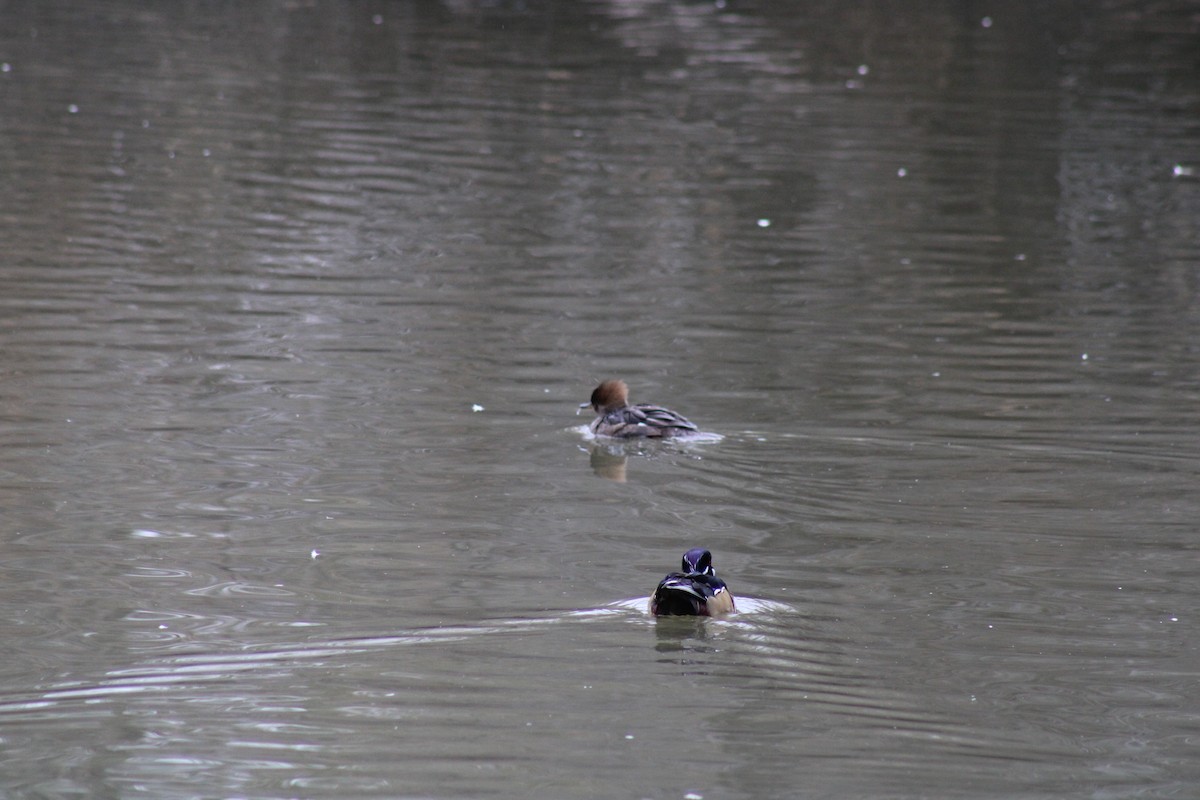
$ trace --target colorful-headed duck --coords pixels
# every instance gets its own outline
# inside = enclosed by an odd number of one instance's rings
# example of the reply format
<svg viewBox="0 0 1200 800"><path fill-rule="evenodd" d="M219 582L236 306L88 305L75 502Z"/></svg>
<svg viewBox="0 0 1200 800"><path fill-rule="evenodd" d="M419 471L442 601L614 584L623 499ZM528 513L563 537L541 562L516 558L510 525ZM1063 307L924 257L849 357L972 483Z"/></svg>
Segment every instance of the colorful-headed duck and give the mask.
<svg viewBox="0 0 1200 800"><path fill-rule="evenodd" d="M694 548L683 554L681 572L668 574L658 585L650 601L650 613L655 616L683 615L688 616L711 616L727 614L735 610L734 599L723 580L717 577L712 565L712 555L706 548Z"/></svg>

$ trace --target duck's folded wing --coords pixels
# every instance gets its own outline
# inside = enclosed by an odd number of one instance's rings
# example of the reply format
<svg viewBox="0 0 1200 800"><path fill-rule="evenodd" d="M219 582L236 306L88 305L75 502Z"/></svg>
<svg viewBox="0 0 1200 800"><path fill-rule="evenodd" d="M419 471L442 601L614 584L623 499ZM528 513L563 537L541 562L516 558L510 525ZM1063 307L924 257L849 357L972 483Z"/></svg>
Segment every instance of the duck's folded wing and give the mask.
<svg viewBox="0 0 1200 800"><path fill-rule="evenodd" d="M659 428L678 428L693 431L699 431L697 426L679 414L663 407L651 404L639 404L630 409L637 422Z"/></svg>
<svg viewBox="0 0 1200 800"><path fill-rule="evenodd" d="M681 575L669 575L657 587L656 594L664 592L679 592L691 595L704 601L712 595L712 589L704 583L698 583L689 576Z"/></svg>
<svg viewBox="0 0 1200 800"><path fill-rule="evenodd" d="M698 586L686 576L679 574L674 574L666 577L656 588L650 604L651 613L662 616L685 615L689 616L704 615L706 611L706 598L702 586Z"/></svg>

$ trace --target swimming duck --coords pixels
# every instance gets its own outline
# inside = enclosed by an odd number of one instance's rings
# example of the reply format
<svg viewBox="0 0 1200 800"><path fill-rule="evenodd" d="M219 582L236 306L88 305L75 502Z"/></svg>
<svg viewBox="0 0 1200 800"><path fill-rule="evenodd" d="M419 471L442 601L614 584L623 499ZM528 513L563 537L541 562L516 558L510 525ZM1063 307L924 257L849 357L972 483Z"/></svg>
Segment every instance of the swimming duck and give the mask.
<svg viewBox="0 0 1200 800"><path fill-rule="evenodd" d="M650 613L655 616L681 615L692 616L711 616L729 613L735 610L734 599L723 580L717 577L712 566L712 555L706 548L694 548L683 554L681 572L668 574L658 585L650 601Z"/></svg>
<svg viewBox="0 0 1200 800"><path fill-rule="evenodd" d="M622 438L669 438L699 433L698 427L681 415L663 407L651 404L628 405L628 388L625 382L620 380L606 380L596 387L589 402L580 405L580 409L591 407L599 416L588 426L594 435Z"/></svg>

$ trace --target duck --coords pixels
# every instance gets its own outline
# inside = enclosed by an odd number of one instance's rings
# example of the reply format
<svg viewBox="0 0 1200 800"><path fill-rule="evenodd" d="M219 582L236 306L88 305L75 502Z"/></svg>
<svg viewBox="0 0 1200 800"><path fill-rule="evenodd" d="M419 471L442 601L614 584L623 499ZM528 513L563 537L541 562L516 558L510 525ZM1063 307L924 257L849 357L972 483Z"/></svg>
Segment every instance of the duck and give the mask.
<svg viewBox="0 0 1200 800"><path fill-rule="evenodd" d="M682 557L681 571L666 575L656 588L650 600L650 613L654 616L716 616L731 613L736 610L733 596L724 581L717 576L712 565L711 551L701 547L689 549Z"/></svg>
<svg viewBox="0 0 1200 800"><path fill-rule="evenodd" d="M580 405L580 409L591 407L599 416L587 427L594 435L628 439L639 438L672 438L701 433L696 425L678 413L657 405L644 403L630 406L628 399L629 391L625 381L612 379L603 381L593 391L589 402Z"/></svg>

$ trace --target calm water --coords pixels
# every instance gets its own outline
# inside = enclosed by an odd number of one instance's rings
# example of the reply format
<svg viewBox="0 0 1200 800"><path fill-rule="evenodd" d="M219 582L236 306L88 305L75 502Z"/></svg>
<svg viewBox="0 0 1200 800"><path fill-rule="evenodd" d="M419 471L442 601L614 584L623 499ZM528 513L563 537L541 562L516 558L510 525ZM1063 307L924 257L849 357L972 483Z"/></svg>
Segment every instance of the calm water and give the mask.
<svg viewBox="0 0 1200 800"><path fill-rule="evenodd" d="M11 798L1192 798L1200 779L1200 24L1193 4L925 3L918 9L768 2L316 2L229 4L12 2L0 3L0 643L0 796ZM575 408L602 377L625 377L636 399L672 405L724 440L684 446L602 445L580 436ZM641 599L697 543L709 546L744 610L723 623L648 619Z"/></svg>

